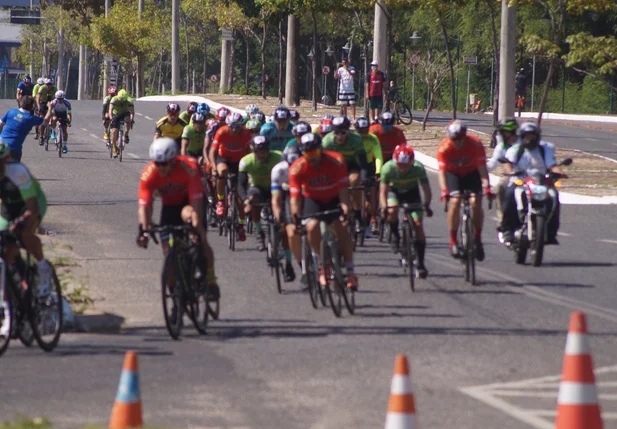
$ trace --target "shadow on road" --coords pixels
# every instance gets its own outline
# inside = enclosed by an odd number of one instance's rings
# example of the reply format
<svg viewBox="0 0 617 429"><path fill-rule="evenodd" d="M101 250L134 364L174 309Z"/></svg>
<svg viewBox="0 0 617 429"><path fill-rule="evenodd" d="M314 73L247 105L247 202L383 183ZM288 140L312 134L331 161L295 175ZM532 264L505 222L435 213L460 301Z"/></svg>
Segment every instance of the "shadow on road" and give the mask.
<svg viewBox="0 0 617 429"><path fill-rule="evenodd" d="M132 344L130 346L114 345L107 344L105 345L86 344L82 343L78 344L63 344L62 341L52 355L50 354L46 356L58 355L56 356L101 355L123 355L128 351L133 351L137 352L141 355L152 356L168 356L173 355L173 352L161 349L157 347L143 346Z"/></svg>
<svg viewBox="0 0 617 429"><path fill-rule="evenodd" d="M130 203L134 203L136 199L125 199L123 200L97 201L61 201L49 202L47 206L85 206L106 205L113 205Z"/></svg>
<svg viewBox="0 0 617 429"><path fill-rule="evenodd" d="M563 267L611 267L617 265L616 263L608 262L596 262L574 261L569 262L563 261L557 261L551 262L543 263L544 266ZM587 287L594 287L590 286L584 285Z"/></svg>

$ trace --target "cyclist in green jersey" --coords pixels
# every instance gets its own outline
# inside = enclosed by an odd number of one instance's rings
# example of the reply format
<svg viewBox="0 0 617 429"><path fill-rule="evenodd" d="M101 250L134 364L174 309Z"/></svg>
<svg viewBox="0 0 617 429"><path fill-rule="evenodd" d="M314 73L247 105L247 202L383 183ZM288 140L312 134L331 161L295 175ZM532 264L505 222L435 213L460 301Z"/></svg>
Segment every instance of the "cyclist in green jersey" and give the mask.
<svg viewBox="0 0 617 429"><path fill-rule="evenodd" d="M202 165L205 154L204 153L204 144L206 136L205 116L199 113L194 113L191 118L191 123L184 127L181 143L181 155L194 157Z"/></svg>
<svg viewBox="0 0 617 429"><path fill-rule="evenodd" d="M245 128L251 132L252 137L259 135L261 127L261 125L259 121L254 119L250 119L245 123Z"/></svg>
<svg viewBox="0 0 617 429"><path fill-rule="evenodd" d="M367 175L370 183L369 198L369 205L368 210L371 216L370 222L371 226L371 231L374 235L378 233L378 226L376 221L377 209L377 187L378 179L383 163L383 156L379 139L373 134L369 132L370 123L366 117L359 117L355 123L355 130L361 135L367 159Z"/></svg>
<svg viewBox="0 0 617 429"><path fill-rule="evenodd" d="M285 150L299 143L302 136L303 135L312 131L310 124L305 121L299 121L292 127L292 133L294 136L294 138L289 140L285 146Z"/></svg>
<svg viewBox="0 0 617 429"><path fill-rule="evenodd" d="M104 140L109 144L110 137L109 133L109 129L111 121L111 118L109 114L109 106L112 98L118 94L118 88L114 85L110 85L107 91L107 96L103 100L103 104L102 117L104 128Z"/></svg>
<svg viewBox="0 0 617 429"><path fill-rule="evenodd" d="M132 101L125 90L123 89L118 92L118 95L111 99L108 113L111 118L112 144L114 157L118 156L117 140L119 131L120 121L125 121L124 141L125 145L129 143L129 134L134 118L134 106Z"/></svg>
<svg viewBox="0 0 617 429"><path fill-rule="evenodd" d="M260 225L260 207L255 207L254 203L262 203L270 201L271 197L271 171L274 166L282 160L282 153L278 151L270 150L270 144L268 139L264 136L257 136L252 138L250 144L252 152L241 159L238 170L238 195L244 203L244 212L252 218L254 228L257 233L257 246L259 251L265 250L265 237Z"/></svg>
<svg viewBox="0 0 617 429"><path fill-rule="evenodd" d="M36 100L38 93L38 92L42 85L44 85L44 78L41 77L37 79L37 83L33 88L32 96L35 102L34 115L36 116L40 116L39 111L39 110L36 104ZM39 137L39 128L38 125L35 129L35 139L36 141Z"/></svg>
<svg viewBox="0 0 617 429"><path fill-rule="evenodd" d="M325 136L322 143L324 150L337 152L343 156L346 162L349 176L350 187L356 187L366 182L367 176L367 168L366 163L367 159L363 144L362 137L357 133L350 130L351 122L346 116L338 116L334 118L332 123L333 131ZM361 214L362 190L351 191L352 203L353 208L356 219L361 219Z"/></svg>
<svg viewBox="0 0 617 429"><path fill-rule="evenodd" d="M408 144L396 146L392 159L384 164L381 170L380 195L380 205L383 218L389 222L392 235L391 247L394 253L398 253L400 242L398 205L403 203L414 204L422 204L422 199L420 193L420 187L424 196L424 210L411 212L415 238L414 245L417 257L417 269L420 277L425 278L428 274L424 262L426 242L422 221L424 211L429 216L433 216L430 209L431 191L428 179L423 165L414 159L414 149Z"/></svg>
<svg viewBox="0 0 617 429"><path fill-rule="evenodd" d="M53 83L52 79L48 78L44 80L44 84L39 88L36 97L36 101L37 107L39 111L39 116L44 117L46 116L48 109L48 105L53 99L57 90ZM39 128L39 135L42 135L45 124L42 124Z"/></svg>

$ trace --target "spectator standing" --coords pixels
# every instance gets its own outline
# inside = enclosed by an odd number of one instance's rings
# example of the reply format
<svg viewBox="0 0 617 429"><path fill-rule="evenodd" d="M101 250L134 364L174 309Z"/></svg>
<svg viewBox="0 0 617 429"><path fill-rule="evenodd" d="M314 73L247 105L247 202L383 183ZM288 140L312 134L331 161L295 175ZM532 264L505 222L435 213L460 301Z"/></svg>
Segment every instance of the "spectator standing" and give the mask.
<svg viewBox="0 0 617 429"><path fill-rule="evenodd" d="M33 116L34 104L34 99L30 96L22 96L20 100L20 109L11 109L3 115L0 121L0 136L4 142L8 143L11 157L14 161L21 162L23 144L28 134L33 127L42 125L45 120L44 117Z"/></svg>
<svg viewBox="0 0 617 429"><path fill-rule="evenodd" d="M356 97L354 85L355 70L349 68L348 58L343 58L341 67L336 70L334 74L335 79L339 80L338 89L338 99L343 111L343 115L347 117L348 111L348 106L352 106L353 121L356 117L356 108L355 103Z"/></svg>
<svg viewBox="0 0 617 429"><path fill-rule="evenodd" d="M379 64L376 60L371 63L371 71L366 80L366 91L365 89L366 99L369 103L370 111L370 118L374 124L377 120L383 109L384 87L386 80L385 74L379 69Z"/></svg>

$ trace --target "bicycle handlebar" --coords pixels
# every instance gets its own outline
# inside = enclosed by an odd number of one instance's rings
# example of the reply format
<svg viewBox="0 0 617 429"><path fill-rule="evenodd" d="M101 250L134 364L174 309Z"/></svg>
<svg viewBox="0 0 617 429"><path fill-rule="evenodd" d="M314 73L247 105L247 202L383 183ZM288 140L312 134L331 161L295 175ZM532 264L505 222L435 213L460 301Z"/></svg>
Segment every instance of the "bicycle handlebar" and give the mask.
<svg viewBox="0 0 617 429"><path fill-rule="evenodd" d="M158 246L159 242L156 238L156 233L168 233L181 232L185 231L194 232L196 231L192 225L187 223L182 225L157 225L153 224L148 230L143 230L142 225L139 226L139 230L141 235L149 235L153 240Z"/></svg>

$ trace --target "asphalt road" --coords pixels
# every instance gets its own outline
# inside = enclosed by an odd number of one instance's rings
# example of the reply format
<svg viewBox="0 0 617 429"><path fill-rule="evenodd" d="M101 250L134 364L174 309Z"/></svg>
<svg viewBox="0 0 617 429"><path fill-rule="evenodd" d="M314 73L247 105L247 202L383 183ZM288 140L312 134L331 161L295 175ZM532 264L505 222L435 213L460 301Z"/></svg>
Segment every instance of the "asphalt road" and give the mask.
<svg viewBox="0 0 617 429"><path fill-rule="evenodd" d="M521 381L560 374L570 311L587 311L591 345L598 378L606 429L617 428L617 298L615 291L617 238L613 206L567 206L563 208L561 246L548 248L544 267L515 266L511 252L496 243L490 211L484 236L487 259L478 267L481 284L474 288L463 282L460 264L449 257L444 213L435 205L435 216L425 222L428 237L427 266L431 275L411 294L406 277L387 247L372 240L355 255L360 281L357 315L336 319L329 309L313 310L307 295L297 292L296 285L286 284L286 294L278 295L263 254L254 250L254 236L231 254L220 237L211 234L223 297L221 320L212 324L208 336L197 336L188 328L182 341L172 341L165 331L160 302L160 249L154 246L145 251L135 247L137 188L156 120L164 111L164 103L138 102L136 124L124 163L110 160L101 137L99 102L75 102L68 153L60 160L54 152L45 153L30 137L23 159L44 185L50 204L45 226L73 245L100 310L112 312L127 319L123 334L65 334L57 350L49 354L14 343L0 361L0 415L4 421L16 415L47 416L60 428L74 428L92 422L106 425L115 396L125 350L139 352L141 395L146 423L179 428L256 428L285 429L376 428L384 424L395 354L404 353L409 357L420 425L443 429L497 428L504 429L551 428L558 387L531 380L515 390L501 384L463 392L463 388ZM12 107L11 101L2 101L0 109Z"/></svg>
<svg viewBox="0 0 617 429"><path fill-rule="evenodd" d="M617 133L606 130L594 129L572 125L559 124L558 121L542 122L542 139L553 143L560 148L581 150L613 159L617 161ZM458 112L457 117L465 121L469 127L486 133L491 134L493 130L492 124L493 120L492 115L474 114L466 114ZM430 112L428 123L432 125L441 125L446 126L451 119L451 112ZM413 113L414 119L421 121L424 116L424 111L418 111ZM518 122L525 121L525 118L520 118Z"/></svg>

